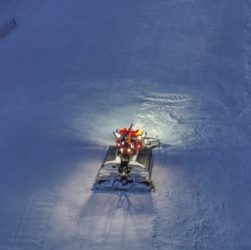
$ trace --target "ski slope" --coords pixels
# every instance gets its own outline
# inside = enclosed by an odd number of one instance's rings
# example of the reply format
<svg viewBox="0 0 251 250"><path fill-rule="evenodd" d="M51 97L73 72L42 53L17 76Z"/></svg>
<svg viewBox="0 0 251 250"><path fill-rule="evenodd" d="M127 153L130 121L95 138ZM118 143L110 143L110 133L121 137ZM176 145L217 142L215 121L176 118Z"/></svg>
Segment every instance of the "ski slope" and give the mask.
<svg viewBox="0 0 251 250"><path fill-rule="evenodd" d="M5 1L0 2L0 27L14 17L18 27L0 41L0 250L60 250L105 249L202 250L244 250L251 249L251 154L251 67L251 0L245 0L174 0L137 0L133 1L111 0L73 1L45 0ZM158 135L163 145L154 151L153 179L157 190L153 193L93 192L91 188L108 146L113 140L111 131L122 126L127 126L133 122L153 136Z"/></svg>

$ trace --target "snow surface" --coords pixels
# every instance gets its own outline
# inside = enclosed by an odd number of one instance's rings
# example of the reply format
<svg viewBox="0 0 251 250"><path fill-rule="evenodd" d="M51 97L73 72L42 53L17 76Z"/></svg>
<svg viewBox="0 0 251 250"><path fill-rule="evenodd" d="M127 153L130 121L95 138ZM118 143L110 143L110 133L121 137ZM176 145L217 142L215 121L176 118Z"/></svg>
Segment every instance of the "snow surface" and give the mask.
<svg viewBox="0 0 251 250"><path fill-rule="evenodd" d="M18 27L0 42L0 250L14 250L147 249L221 249L246 250L251 248L251 99L251 0L139 0L129 1L119 0L93 1L73 0L69 1L49 0L38 0L8 1L0 1L0 26L15 16ZM148 135L158 135L162 143L161 148L154 151L153 179L156 186L155 193L92 192L92 185L108 146L113 141L111 131L120 126L127 126L132 122L148 131Z"/></svg>

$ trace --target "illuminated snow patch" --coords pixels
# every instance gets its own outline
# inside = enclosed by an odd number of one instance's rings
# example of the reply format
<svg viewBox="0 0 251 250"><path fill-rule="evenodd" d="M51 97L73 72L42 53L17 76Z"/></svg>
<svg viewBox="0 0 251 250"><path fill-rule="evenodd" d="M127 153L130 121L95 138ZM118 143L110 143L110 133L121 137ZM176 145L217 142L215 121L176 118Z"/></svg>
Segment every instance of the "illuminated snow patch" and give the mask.
<svg viewBox="0 0 251 250"><path fill-rule="evenodd" d="M140 128L147 132L149 136L158 136L164 144L180 145L185 146L191 142L195 130L185 121L192 116L191 105L192 107L193 100L192 96L187 94L163 93L144 94L143 97L133 93L122 94L116 91L110 93L111 98L107 97L102 101L98 100L94 108L91 103L86 103L81 107L83 107L73 119L71 129L75 133L75 137L81 140L87 140L96 145L108 145L112 143L114 138L113 137L112 132L117 128L128 126L132 123L134 123L136 127Z"/></svg>
<svg viewBox="0 0 251 250"><path fill-rule="evenodd" d="M100 145L109 145L113 139L112 132L117 128L128 126L134 121L136 116L137 116L141 101L138 96L138 93L142 93L142 86L151 84L132 80L115 80L111 82L103 82L93 83L93 87L84 90L85 94L85 98L82 98L80 102L72 108L69 121L69 130L65 132L70 135L69 136L81 141L86 141Z"/></svg>
<svg viewBox="0 0 251 250"><path fill-rule="evenodd" d="M186 94L160 93L154 93L143 98L143 102L140 108L137 116L135 120L135 124L139 127L142 127L146 132L147 130L149 136L159 136L162 143L176 145L183 145L188 143L189 139L192 135L193 131L192 127L186 123L186 118L191 114L190 108L193 100L191 95Z"/></svg>

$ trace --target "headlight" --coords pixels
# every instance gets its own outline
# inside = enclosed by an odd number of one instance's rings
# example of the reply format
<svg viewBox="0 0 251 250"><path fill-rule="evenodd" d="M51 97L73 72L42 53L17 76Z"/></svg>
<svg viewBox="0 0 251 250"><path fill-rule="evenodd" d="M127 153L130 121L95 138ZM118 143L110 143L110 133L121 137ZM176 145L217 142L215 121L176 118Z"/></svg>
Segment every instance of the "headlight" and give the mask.
<svg viewBox="0 0 251 250"><path fill-rule="evenodd" d="M131 149L129 148L127 150L129 154L131 151Z"/></svg>
<svg viewBox="0 0 251 250"><path fill-rule="evenodd" d="M121 136L118 132L115 132L115 136L118 138L122 137Z"/></svg>

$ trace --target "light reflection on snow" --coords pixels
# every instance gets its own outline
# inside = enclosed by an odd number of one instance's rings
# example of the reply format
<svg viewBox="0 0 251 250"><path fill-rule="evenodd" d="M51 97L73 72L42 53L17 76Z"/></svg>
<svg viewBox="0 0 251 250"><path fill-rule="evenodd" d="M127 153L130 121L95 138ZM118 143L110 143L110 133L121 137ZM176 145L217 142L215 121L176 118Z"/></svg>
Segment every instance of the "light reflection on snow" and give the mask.
<svg viewBox="0 0 251 250"><path fill-rule="evenodd" d="M74 172L65 183L61 196L54 212L52 225L47 242L48 246L53 246L59 249L90 249L94 247L94 249L117 249L118 246L122 248L130 246L133 249L147 249L152 243L152 236L154 211L152 197L152 193L103 192L93 192L91 189L94 179L99 168L101 159L96 159L101 157L100 153L90 153L90 158L78 164L75 168Z"/></svg>
<svg viewBox="0 0 251 250"><path fill-rule="evenodd" d="M163 144L171 144L177 146L186 147L192 140L194 130L191 125L186 121L193 115L191 108L193 101L192 96L187 94L163 93L146 93L140 96L134 93L123 96L122 94L116 92L110 94L111 100L107 96L106 99L95 104L96 108L91 107L91 104L86 103L83 107L74 117L72 121L71 129L80 140L87 140L96 145L105 145L107 146L113 142L113 137L112 133L116 128L128 126L132 123L147 132L149 136L158 136ZM87 114L87 108L90 112Z"/></svg>
<svg viewBox="0 0 251 250"><path fill-rule="evenodd" d="M190 115L191 111L188 109L191 107L192 99L191 95L184 94L162 93L153 93L145 97L144 97L137 116L135 120L135 124L143 129L148 132L149 136L158 136L163 144L171 144L177 146L184 146L188 143L193 131L192 127L186 123L186 118Z"/></svg>

